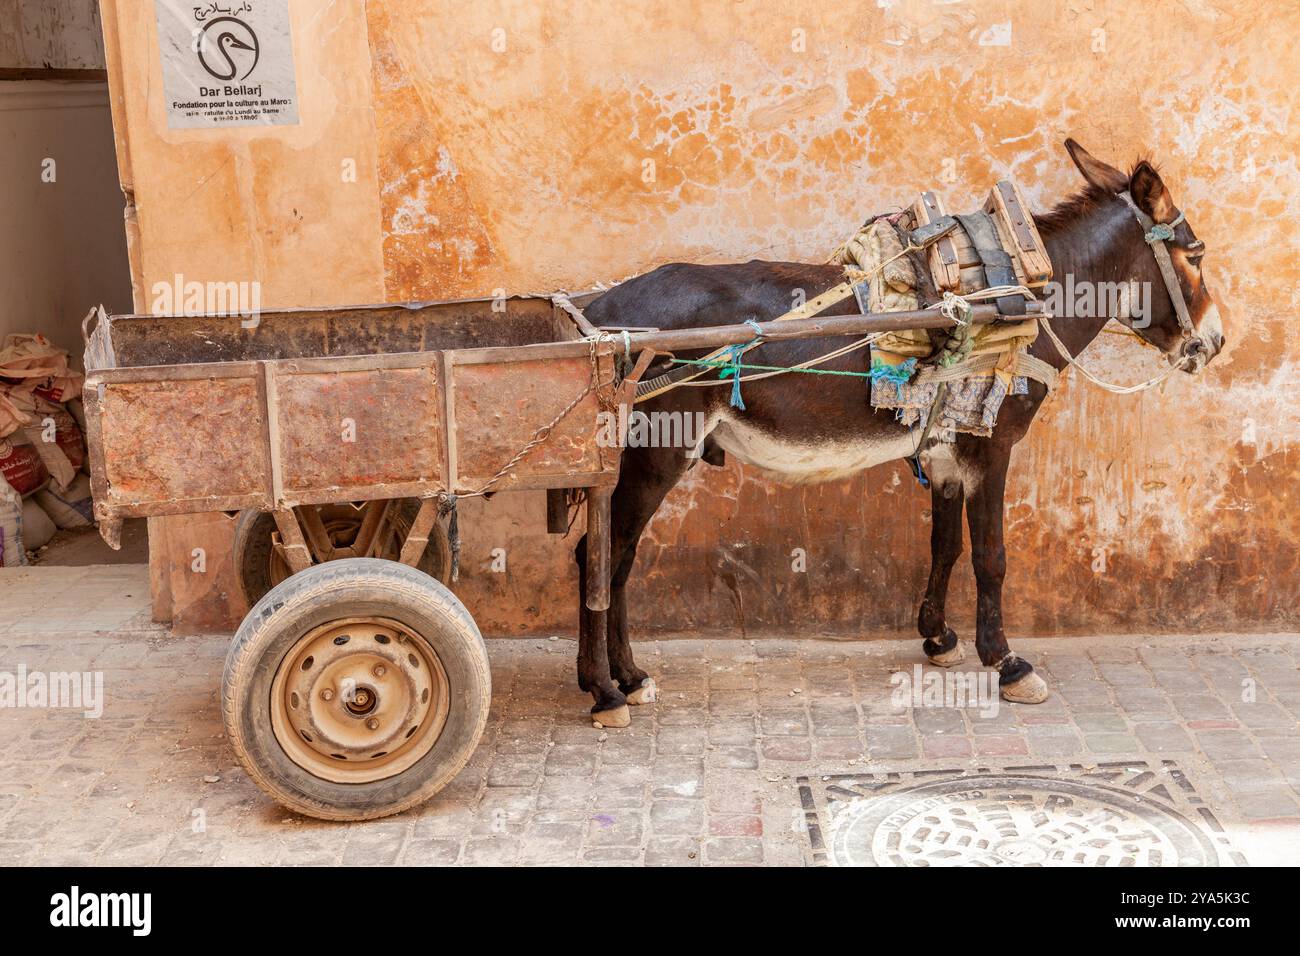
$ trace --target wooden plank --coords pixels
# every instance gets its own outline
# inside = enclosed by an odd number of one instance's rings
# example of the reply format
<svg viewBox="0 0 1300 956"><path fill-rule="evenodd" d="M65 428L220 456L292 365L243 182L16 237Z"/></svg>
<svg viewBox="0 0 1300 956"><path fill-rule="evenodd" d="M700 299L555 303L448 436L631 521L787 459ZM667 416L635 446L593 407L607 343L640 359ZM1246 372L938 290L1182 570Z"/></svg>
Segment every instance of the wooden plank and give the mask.
<svg viewBox="0 0 1300 956"><path fill-rule="evenodd" d="M455 410L455 387L454 368L457 358L457 353L452 351L442 353L444 416L444 432L446 472L447 490L457 489L459 482L459 464L457 447L459 434Z"/></svg>
<svg viewBox="0 0 1300 956"><path fill-rule="evenodd" d="M1050 280L1052 273L1051 262L1036 226L1018 187L1012 181L1004 180L996 184L983 206L984 211L990 214L996 224L1003 246L1011 255L1020 282L1031 288L1040 287Z"/></svg>
<svg viewBox="0 0 1300 956"><path fill-rule="evenodd" d="M587 553L586 576L586 608L597 612L609 610L610 602L610 504L612 492L609 488L587 488Z"/></svg>
<svg viewBox="0 0 1300 956"><path fill-rule="evenodd" d="M275 370L272 363L260 363L262 374L259 379L259 396L263 403L265 426L265 439L264 452L267 458L267 466L270 479L270 499L276 508L283 507L284 492L283 471L281 459L281 440L279 421L279 407L277 385L275 378Z"/></svg>
<svg viewBox="0 0 1300 956"><path fill-rule="evenodd" d="M926 252L932 279L939 290L956 291L960 284L959 262L954 238L950 235L935 241ZM942 198L932 191L926 191L919 197L910 210L917 227L929 224L947 214Z"/></svg>
<svg viewBox="0 0 1300 956"><path fill-rule="evenodd" d="M417 567L426 548L431 531L436 521L438 512L438 499L430 497L423 500L410 530L400 552L400 562L412 567Z"/></svg>
<svg viewBox="0 0 1300 956"><path fill-rule="evenodd" d="M272 512L280 534L286 560L294 573L304 570L312 565L312 557L293 509L278 509Z"/></svg>

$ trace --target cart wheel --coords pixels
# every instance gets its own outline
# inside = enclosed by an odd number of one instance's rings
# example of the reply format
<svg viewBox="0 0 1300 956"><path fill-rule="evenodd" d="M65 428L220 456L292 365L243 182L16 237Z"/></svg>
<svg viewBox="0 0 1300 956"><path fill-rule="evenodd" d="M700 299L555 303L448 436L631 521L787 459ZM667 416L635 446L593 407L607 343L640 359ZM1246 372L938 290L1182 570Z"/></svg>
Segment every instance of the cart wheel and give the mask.
<svg viewBox="0 0 1300 956"><path fill-rule="evenodd" d="M272 513L249 509L240 513L236 523L233 549L241 590L250 607L275 586L287 579L292 572L288 564L273 545L272 535L278 530ZM435 522L418 569L445 584L451 579L451 547L446 531L441 523ZM360 528L363 515L349 503L320 506L321 519L336 546L351 544ZM415 519L420 503L417 498L400 499L390 537L384 544L381 556L394 561L398 559L402 542Z"/></svg>
<svg viewBox="0 0 1300 956"><path fill-rule="evenodd" d="M292 811L328 820L366 820L397 813L423 802L444 787L468 761L484 730L490 703L490 676L486 651L478 629L461 603L442 585L420 571L390 560L351 558L314 565L268 591L242 622L227 656L223 680L223 711L226 730L241 765L261 788Z"/></svg>

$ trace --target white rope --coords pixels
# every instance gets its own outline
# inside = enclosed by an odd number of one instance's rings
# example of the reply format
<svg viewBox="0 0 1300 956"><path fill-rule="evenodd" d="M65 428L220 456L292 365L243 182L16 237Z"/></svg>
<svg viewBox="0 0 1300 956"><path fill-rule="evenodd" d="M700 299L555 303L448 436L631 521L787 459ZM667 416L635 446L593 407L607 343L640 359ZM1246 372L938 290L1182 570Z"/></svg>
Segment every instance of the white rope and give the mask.
<svg viewBox="0 0 1300 956"><path fill-rule="evenodd" d="M818 366L844 355L862 348L888 333L876 332L833 351L795 365L780 369L746 375L741 378L742 383L758 380ZM704 387L733 384L731 378L701 381L691 380L678 383L679 386Z"/></svg>
<svg viewBox="0 0 1300 956"><path fill-rule="evenodd" d="M1171 365L1158 376L1136 385L1128 386L1119 386L1102 380L1079 363L1056 334L1047 315L1043 314L1041 318L1045 331L1061 355L1088 380L1099 387L1114 394L1134 394L1159 385L1168 377L1181 369L1186 361L1186 357Z"/></svg>

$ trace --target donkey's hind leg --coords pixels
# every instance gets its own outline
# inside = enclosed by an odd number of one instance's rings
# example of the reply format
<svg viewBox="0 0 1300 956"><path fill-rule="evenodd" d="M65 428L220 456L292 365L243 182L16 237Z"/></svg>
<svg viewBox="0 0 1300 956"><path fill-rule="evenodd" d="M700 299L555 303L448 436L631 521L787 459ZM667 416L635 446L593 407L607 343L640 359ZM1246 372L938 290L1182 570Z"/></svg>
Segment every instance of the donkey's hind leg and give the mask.
<svg viewBox="0 0 1300 956"><path fill-rule="evenodd" d="M612 501L611 564L612 568L610 606L608 621L610 674L631 705L647 704L655 701L657 690L654 680L635 664L628 630L626 586L632 570L640 537L664 498L697 459L689 458L682 448L629 448L624 453L620 476Z"/></svg>
<svg viewBox="0 0 1300 956"><path fill-rule="evenodd" d="M932 489L931 567L926 593L918 613L918 629L923 639L923 651L932 664L945 667L956 665L964 659L964 652L956 634L945 622L945 605L951 572L962 550L962 516L964 499L958 486L933 484Z"/></svg>

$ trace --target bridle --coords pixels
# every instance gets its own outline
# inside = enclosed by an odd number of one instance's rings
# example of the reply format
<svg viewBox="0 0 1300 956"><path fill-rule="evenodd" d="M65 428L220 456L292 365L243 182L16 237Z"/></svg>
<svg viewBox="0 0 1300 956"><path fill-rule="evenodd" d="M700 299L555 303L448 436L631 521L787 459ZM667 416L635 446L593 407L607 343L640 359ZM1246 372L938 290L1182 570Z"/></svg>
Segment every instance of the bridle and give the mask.
<svg viewBox="0 0 1300 956"><path fill-rule="evenodd" d="M1134 386L1120 386L1105 381L1080 364L1053 329L1050 318L1045 314L1040 317L1043 328L1060 355L1087 379L1105 390L1118 394L1133 394L1157 386L1166 378L1190 362L1194 363L1192 371L1199 371L1198 354L1204 350L1204 341L1198 334L1192 320L1179 278L1166 243L1172 240L1176 226L1185 220L1182 211L1170 223L1158 223L1138 207L1128 190L1118 194L1135 216L1144 231L1144 237L1154 256L1179 324L1181 333L1180 357L1157 376ZM1137 330L1130 327L1131 334L1138 335Z"/></svg>
<svg viewBox="0 0 1300 956"><path fill-rule="evenodd" d="M1168 223L1157 223L1135 203L1128 190L1118 194L1134 214L1144 231L1144 237L1154 256L1179 323L1182 335L1182 350L1185 358L1193 358L1186 350L1189 343L1201 341L1198 336L1175 268L1167 244L1173 238L1175 227L1185 219L1181 210L1175 219Z"/></svg>

